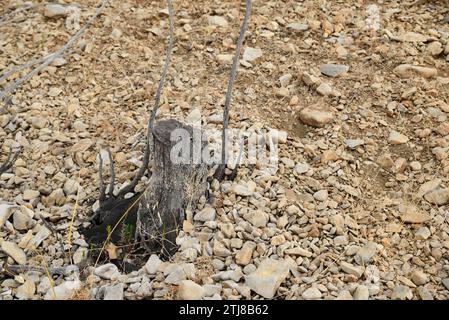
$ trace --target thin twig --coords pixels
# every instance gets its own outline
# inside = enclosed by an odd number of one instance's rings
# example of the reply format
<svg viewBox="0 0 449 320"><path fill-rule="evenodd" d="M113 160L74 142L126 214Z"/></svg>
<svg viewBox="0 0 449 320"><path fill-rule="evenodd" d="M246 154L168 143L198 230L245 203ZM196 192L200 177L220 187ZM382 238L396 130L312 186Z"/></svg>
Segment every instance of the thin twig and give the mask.
<svg viewBox="0 0 449 320"><path fill-rule="evenodd" d="M140 180L145 172L148 168L151 151L151 142L154 135L154 123L156 116L156 114L160 104L160 100L166 77L169 68L171 57L174 39L174 27L173 8L171 0L167 0L169 15L169 40L166 52L166 57L163 69L155 97L155 102L147 127L147 141L146 141L143 159L143 164L136 175L133 179L131 183L119 191L119 195L123 195L127 193L132 191Z"/></svg>
<svg viewBox="0 0 449 320"><path fill-rule="evenodd" d="M106 188L104 184L103 175L103 162L101 154L101 151L99 154L99 171L100 187L100 192L99 201L100 203L104 201L106 197L105 190Z"/></svg>
<svg viewBox="0 0 449 320"><path fill-rule="evenodd" d="M33 271L41 273L47 273L46 269L45 268L33 266L25 265L6 265L3 269L2 271L10 273L23 273L31 271ZM79 267L76 265L69 265L65 267L58 267L48 268L48 272L52 275L56 274L59 275L68 275L75 270L79 270Z"/></svg>
<svg viewBox="0 0 449 320"><path fill-rule="evenodd" d="M16 73L22 70L30 67L36 64L41 63L46 60L50 58L55 53L53 53L44 57L36 58L26 63L19 66L14 67L8 71L5 72L0 78L0 82L1 82L11 76L11 75Z"/></svg>
<svg viewBox="0 0 449 320"><path fill-rule="evenodd" d="M115 181L115 172L113 160L111 152L109 148L108 147L107 151L109 159L110 165L110 178L109 193L109 197L111 198L113 197L113 193Z"/></svg>
<svg viewBox="0 0 449 320"><path fill-rule="evenodd" d="M95 12L82 28L79 29L75 35L70 38L66 44L48 58L41 64L30 72L16 81L11 85L7 87L2 91L0 93L0 100L3 101L7 95L13 92L23 83L27 81L37 74L53 62L57 58L59 57L75 43L93 23L109 2L109 0L103 0L101 6L97 8Z"/></svg>
<svg viewBox="0 0 449 320"><path fill-rule="evenodd" d="M63 237L57 237L60 235L53 227L49 222L45 220L45 218L40 215L40 218L45 225L55 236L58 240L59 244L61 248L61 251L63 254L65 258L67 256L65 251L63 241Z"/></svg>
<svg viewBox="0 0 449 320"><path fill-rule="evenodd" d="M4 164L0 165L0 174L4 173L5 172L14 164L18 157L22 149L22 147L21 147L13 154L12 148L11 147L10 152L7 159Z"/></svg>
<svg viewBox="0 0 449 320"><path fill-rule="evenodd" d="M237 73L238 60L240 56L241 50L244 40L249 21L250 14L251 10L251 0L246 0L246 7L245 16L241 27L236 49L235 55L233 59L233 62L227 90L226 97L224 105L223 120L222 143L222 163L221 165L223 169L226 167L226 157L225 153L226 147L226 131L228 127L229 119L229 111L232 98L232 92L233 86Z"/></svg>

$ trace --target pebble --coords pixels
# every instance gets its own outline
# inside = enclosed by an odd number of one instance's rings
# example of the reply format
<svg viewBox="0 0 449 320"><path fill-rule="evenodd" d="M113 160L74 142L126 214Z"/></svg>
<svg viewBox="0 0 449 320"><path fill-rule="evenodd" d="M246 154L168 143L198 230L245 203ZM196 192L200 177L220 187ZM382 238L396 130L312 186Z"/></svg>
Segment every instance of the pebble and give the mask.
<svg viewBox="0 0 449 320"><path fill-rule="evenodd" d="M247 197L247 196L251 196L253 193L248 187L240 184L236 184L232 187L232 191L237 195Z"/></svg>
<svg viewBox="0 0 449 320"><path fill-rule="evenodd" d="M313 106L311 107L307 107L301 110L299 114L299 117L302 122L308 125L315 127L322 127L334 120L334 114L331 112L327 110L317 108L317 106Z"/></svg>
<svg viewBox="0 0 449 320"><path fill-rule="evenodd" d="M255 61L256 60L261 57L262 57L263 53L261 49L260 48L256 48L246 47L243 54L243 60L249 62Z"/></svg>
<svg viewBox="0 0 449 320"><path fill-rule="evenodd" d="M13 205L5 203L0 203L0 229L10 217L13 213L13 210L11 209L18 207L15 205Z"/></svg>
<svg viewBox="0 0 449 320"><path fill-rule="evenodd" d="M277 290L286 278L289 272L289 267L287 262L275 260L267 258L261 262L256 271L245 277L245 281L246 285L250 287L253 291L265 298L269 299L273 298Z"/></svg>
<svg viewBox="0 0 449 320"><path fill-rule="evenodd" d="M296 248L287 249L285 250L285 254L290 255L294 255L306 257L310 257L313 255L312 252L309 251L300 247L294 247Z"/></svg>
<svg viewBox="0 0 449 320"><path fill-rule="evenodd" d="M449 203L449 188L445 188L447 189L440 189L434 190L426 194L425 195L424 197L429 203L441 206L446 204Z"/></svg>
<svg viewBox="0 0 449 320"><path fill-rule="evenodd" d="M365 265L370 262L375 255L376 255L377 249L377 244L373 242L369 242L358 250L356 254L356 261L361 265Z"/></svg>
<svg viewBox="0 0 449 320"><path fill-rule="evenodd" d="M359 266L355 266L351 264L344 261L342 262L341 262L340 266L343 271L347 273L355 276L358 278L359 278L363 275L364 269L364 268Z"/></svg>
<svg viewBox="0 0 449 320"><path fill-rule="evenodd" d="M349 71L349 67L345 65L337 64L324 64L320 66L320 69L321 73L327 76L332 77L337 77L347 73Z"/></svg>
<svg viewBox="0 0 449 320"><path fill-rule="evenodd" d="M317 200L322 202L327 200L328 198L328 191L326 190L319 190L313 194L313 197Z"/></svg>
<svg viewBox="0 0 449 320"><path fill-rule="evenodd" d="M431 235L429 228L425 227L421 227L416 231L415 235L416 239L420 240L424 240L428 239Z"/></svg>
<svg viewBox="0 0 449 320"><path fill-rule="evenodd" d="M198 300L202 299L205 295L205 289L201 286L190 280L184 280L179 283L177 298L181 300Z"/></svg>
<svg viewBox="0 0 449 320"><path fill-rule="evenodd" d="M329 96L333 94L334 92L332 87L327 83L321 83L317 88L316 90L320 95L325 96Z"/></svg>
<svg viewBox="0 0 449 320"><path fill-rule="evenodd" d="M216 210L212 207L206 207L204 208L194 216L194 221L199 221L204 222L211 221L215 221L216 214Z"/></svg>
<svg viewBox="0 0 449 320"><path fill-rule="evenodd" d="M398 285L394 287L391 297L391 299L396 300L403 300L410 299L413 297L413 293L411 291L409 287L402 285Z"/></svg>
<svg viewBox="0 0 449 320"><path fill-rule="evenodd" d="M190 124L196 125L200 125L201 123L201 110L197 108L194 108L188 115L186 118L186 122Z"/></svg>
<svg viewBox="0 0 449 320"><path fill-rule="evenodd" d="M370 295L368 287L364 285L358 285L356 290L354 293L354 300L369 300L369 297Z"/></svg>
<svg viewBox="0 0 449 320"><path fill-rule="evenodd" d="M426 284L429 281L429 277L423 272L419 270L414 270L416 271L413 271L410 277L412 281L412 282L418 286Z"/></svg>
<svg viewBox="0 0 449 320"><path fill-rule="evenodd" d="M76 194L78 190L79 184L76 180L72 179L68 179L64 184L63 189L66 195Z"/></svg>
<svg viewBox="0 0 449 320"><path fill-rule="evenodd" d="M307 289L302 293L302 298L305 300L315 300L320 299L322 298L322 294L319 289L315 288L316 287L312 287Z"/></svg>
<svg viewBox="0 0 449 320"><path fill-rule="evenodd" d="M147 273L151 275L156 274L160 267L162 263L162 262L157 255L153 254L152 254L148 260L145 265L145 269L147 272Z"/></svg>
<svg viewBox="0 0 449 320"><path fill-rule="evenodd" d="M351 294L348 290L342 290L338 295L335 300L353 300L353 298Z"/></svg>
<svg viewBox="0 0 449 320"><path fill-rule="evenodd" d="M432 41L427 47L427 51L433 56L439 56L443 51L444 50L442 44L438 41Z"/></svg>
<svg viewBox="0 0 449 320"><path fill-rule="evenodd" d="M17 210L13 215L13 225L16 230L27 230L32 227L32 221L33 223L32 216L22 211Z"/></svg>
<svg viewBox="0 0 449 320"><path fill-rule="evenodd" d="M444 278L443 280L442 278L442 282L443 286L447 289L445 290L449 290L449 278Z"/></svg>
<svg viewBox="0 0 449 320"><path fill-rule="evenodd" d="M104 298L103 300L123 300L124 296L124 284L122 283L118 283L118 284L111 286L107 286L105 287Z"/></svg>
<svg viewBox="0 0 449 320"><path fill-rule="evenodd" d="M225 64L230 64L232 62L234 55L232 54L219 54L215 57L218 62Z"/></svg>
<svg viewBox="0 0 449 320"><path fill-rule="evenodd" d="M251 241L246 241L243 245L242 247L237 253L235 257L236 261L237 264L245 266L249 264L251 262L252 256L253 253L256 247L255 243Z"/></svg>
<svg viewBox="0 0 449 320"><path fill-rule="evenodd" d="M27 257L24 251L21 248L20 249L16 243L8 241L3 241L1 244L1 249L9 256L13 259L19 264L24 265L22 264L26 264L27 258Z"/></svg>
<svg viewBox="0 0 449 320"><path fill-rule="evenodd" d="M432 295L427 289L423 287L419 287L418 289L418 293L422 300L434 300Z"/></svg>
<svg viewBox="0 0 449 320"><path fill-rule="evenodd" d="M310 166L306 163L297 163L294 168L294 171L299 174L303 174L309 171L310 170Z"/></svg>
<svg viewBox="0 0 449 320"><path fill-rule="evenodd" d="M17 288L16 296L18 299L25 300L29 300L33 299L36 289L36 287L33 281L29 278L25 281L26 282Z"/></svg>
<svg viewBox="0 0 449 320"><path fill-rule="evenodd" d="M251 223L254 227L258 227L257 228L266 226L268 219L267 215L262 211L260 210L253 210L243 215L244 219Z"/></svg>
<svg viewBox="0 0 449 320"><path fill-rule="evenodd" d="M334 245L337 246L343 246L348 244L348 237L345 235L340 235L342 236L338 236L334 238Z"/></svg>
<svg viewBox="0 0 449 320"><path fill-rule="evenodd" d="M120 273L116 265L112 264L113 263L109 263L95 268L94 274L104 279L109 280L117 280L120 275Z"/></svg>
<svg viewBox="0 0 449 320"><path fill-rule="evenodd" d="M71 281L65 281L59 285L58 285L53 288L48 289L44 297L44 300L67 300L73 297L77 290L81 288L81 282L78 280L75 280Z"/></svg>
<svg viewBox="0 0 449 320"><path fill-rule="evenodd" d="M407 64L403 64L398 66L392 71L401 78L410 78L414 76L415 75L419 75L425 78L429 78L436 77L438 74L438 70L434 68L425 67L419 66L415 66Z"/></svg>
<svg viewBox="0 0 449 320"><path fill-rule="evenodd" d="M49 18L63 17L69 14L69 8L66 6L65 6L58 4L48 4L45 6L44 15Z"/></svg>
<svg viewBox="0 0 449 320"><path fill-rule="evenodd" d="M116 40L120 39L123 33L122 32L122 31L116 28L115 27L112 31L110 36L115 40Z"/></svg>
<svg viewBox="0 0 449 320"><path fill-rule="evenodd" d="M388 140L390 144L396 145L403 144L409 141L409 138L406 136L396 131L392 130L389 135Z"/></svg>
<svg viewBox="0 0 449 320"><path fill-rule="evenodd" d="M429 221L431 218L428 214L423 212L418 212L410 211L408 212L407 212L401 216L401 220L406 223L423 223Z"/></svg>
<svg viewBox="0 0 449 320"><path fill-rule="evenodd" d="M51 232L49 229L44 226L41 226L39 230L36 234L28 243L26 247L26 250L33 250L40 246L41 243L50 236Z"/></svg>
<svg viewBox="0 0 449 320"><path fill-rule="evenodd" d="M309 28L309 27L307 24L299 23L294 22L296 23L291 23L287 25L287 28L291 29L291 30L303 32L308 30Z"/></svg>
<svg viewBox="0 0 449 320"><path fill-rule="evenodd" d="M209 16L208 19L209 24L212 25L222 27L226 27L228 26L228 22L227 21L224 17L220 16Z"/></svg>
<svg viewBox="0 0 449 320"><path fill-rule="evenodd" d="M23 192L23 199L27 201L32 200L40 196L40 192L35 190L30 190L28 189Z"/></svg>
<svg viewBox="0 0 449 320"><path fill-rule="evenodd" d="M421 166L420 162L415 161L411 161L409 165L412 170L415 171L420 171L422 167L422 164Z"/></svg>
<svg viewBox="0 0 449 320"><path fill-rule="evenodd" d="M355 148L364 144L365 144L364 140L358 139L345 139L345 141L344 141L347 147L351 149L355 149Z"/></svg>

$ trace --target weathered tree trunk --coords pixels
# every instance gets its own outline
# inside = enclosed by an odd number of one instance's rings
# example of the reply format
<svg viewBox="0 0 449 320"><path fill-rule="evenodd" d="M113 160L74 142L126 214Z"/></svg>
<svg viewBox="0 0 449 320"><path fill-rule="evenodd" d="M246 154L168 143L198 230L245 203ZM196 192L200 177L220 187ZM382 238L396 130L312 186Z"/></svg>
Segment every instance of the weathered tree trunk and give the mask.
<svg viewBox="0 0 449 320"><path fill-rule="evenodd" d="M153 252L159 252L166 257L171 255L177 250L176 239L178 233L182 228L182 224L187 210L194 210L200 198L206 192L206 180L208 172L208 166L199 159L194 159L194 149L197 155L207 144L199 140L194 140L194 134L199 139L202 133L197 129L172 119L157 122L154 129L153 140L154 149L152 153L154 158L153 172L147 189L140 202L137 214L137 226L136 231L141 240L145 240L146 247ZM180 129L188 135L188 139L184 139L180 150L180 141L171 138L173 132L176 136ZM179 155L178 151L187 156L182 163L177 163L173 156Z"/></svg>
<svg viewBox="0 0 449 320"><path fill-rule="evenodd" d="M160 253L166 257L170 257L177 250L176 239L179 230L181 230L186 211L195 209L200 197L206 193L206 180L208 173L208 165L197 160L197 164L193 162L193 150L196 146L196 152L201 152L208 145L200 140L201 134L199 130L173 119L156 122L154 129L152 154L154 160L152 174L144 194L140 193L129 199L113 198L102 207L96 222L87 229L81 230L87 241L93 244L101 244L109 238L114 244L129 244L131 240L129 236L129 230L135 230L137 235L143 242L148 251ZM189 139L183 141L182 151L189 151L184 162L176 163L172 161L174 147L179 145L178 141L171 139L171 135L181 129ZM194 133L198 139L195 147ZM126 218L122 216L127 212Z"/></svg>

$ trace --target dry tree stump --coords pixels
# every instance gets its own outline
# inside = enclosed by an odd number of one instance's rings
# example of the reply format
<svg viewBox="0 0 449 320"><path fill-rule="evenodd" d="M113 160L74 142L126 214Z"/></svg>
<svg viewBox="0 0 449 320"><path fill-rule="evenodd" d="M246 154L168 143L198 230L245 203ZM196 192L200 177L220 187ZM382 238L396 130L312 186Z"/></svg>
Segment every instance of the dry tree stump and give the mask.
<svg viewBox="0 0 449 320"><path fill-rule="evenodd" d="M165 256L170 256L177 250L176 239L178 232L182 227L186 211L195 209L200 197L205 194L207 186L208 165L202 161L201 156L208 144L201 139L202 132L198 129L173 119L158 121L154 127L153 138L153 171L147 187L140 201L137 216L136 232L149 250L153 252L158 251Z"/></svg>
<svg viewBox="0 0 449 320"><path fill-rule="evenodd" d="M174 119L160 120L154 125L152 144L153 163L151 176L145 190L128 199L118 198L112 198L102 210L101 215L101 222L83 231L84 236L91 244L100 244L109 239L116 244L126 244L130 239L125 237L126 231L135 230L136 238L140 238L144 247L151 253L159 253L167 259L177 251L176 238L182 226L186 211L195 209L200 197L206 194L207 186L207 178L210 166L201 159L202 151L208 152L207 143L201 140L202 131L198 129Z"/></svg>

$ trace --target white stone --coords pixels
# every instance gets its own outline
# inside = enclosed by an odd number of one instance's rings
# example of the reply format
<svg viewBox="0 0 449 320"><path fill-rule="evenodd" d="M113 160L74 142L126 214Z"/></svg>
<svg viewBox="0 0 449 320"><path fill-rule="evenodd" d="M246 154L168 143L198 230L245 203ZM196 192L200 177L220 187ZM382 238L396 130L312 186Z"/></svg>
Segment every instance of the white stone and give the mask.
<svg viewBox="0 0 449 320"><path fill-rule="evenodd" d="M162 262L157 255L153 254L152 254L145 265L145 268L148 274L152 274L150 275L156 274L160 267L162 263Z"/></svg>
<svg viewBox="0 0 449 320"><path fill-rule="evenodd" d="M263 54L262 50L260 48L256 48L246 47L243 54L243 60L250 62L251 62L261 57Z"/></svg>
<svg viewBox="0 0 449 320"><path fill-rule="evenodd" d="M178 299L185 300L198 300L202 299L205 295L205 289L201 286L190 280L183 280L182 282L181 280L178 290Z"/></svg>
<svg viewBox="0 0 449 320"><path fill-rule="evenodd" d="M256 271L245 277L245 281L246 285L250 287L253 291L265 298L269 299L273 298L276 292L279 287L289 274L289 266L287 262L265 258L259 265Z"/></svg>
<svg viewBox="0 0 449 320"><path fill-rule="evenodd" d="M306 300L314 300L321 299L322 295L322 294L318 288L313 287L305 290L302 294L302 298Z"/></svg>
<svg viewBox="0 0 449 320"><path fill-rule="evenodd" d="M1 248L4 252L18 263L21 264L25 264L27 260L27 257L24 251L20 248L18 246L16 243L8 241L3 241L1 244Z"/></svg>
<svg viewBox="0 0 449 320"><path fill-rule="evenodd" d="M120 275L120 273L116 265L112 264L113 263L109 263L95 268L94 274L100 277L101 278L108 280L117 280Z"/></svg>
<svg viewBox="0 0 449 320"><path fill-rule="evenodd" d="M204 222L211 221L215 221L216 214L216 210L212 207L204 207L200 212L196 213L194 217L194 221L200 221Z"/></svg>

